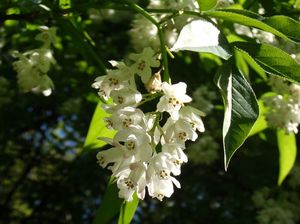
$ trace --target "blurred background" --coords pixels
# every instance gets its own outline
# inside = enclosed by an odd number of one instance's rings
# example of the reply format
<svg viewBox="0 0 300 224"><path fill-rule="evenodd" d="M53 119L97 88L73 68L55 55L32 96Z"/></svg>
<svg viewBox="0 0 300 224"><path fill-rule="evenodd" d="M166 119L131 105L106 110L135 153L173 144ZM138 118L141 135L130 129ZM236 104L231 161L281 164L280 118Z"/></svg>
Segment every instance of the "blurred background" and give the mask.
<svg viewBox="0 0 300 224"><path fill-rule="evenodd" d="M132 52L140 52L144 46L150 45L155 48L156 40L151 38L151 43L144 42L143 32L148 36L150 31L132 11L108 9L112 1L89 0L85 1L72 1L72 9L64 11L58 7L58 1L32 0L1 0L0 5L0 175L0 223L56 224L65 223L92 223L98 208L101 204L110 175L109 171L101 168L96 162L96 154L100 149L83 149L84 142L94 110L99 100L97 93L91 86L97 76L102 75L108 60L126 60L127 55ZM212 55L184 52L176 54L174 59L169 59L172 82L185 81L188 86L188 93L194 100L191 104L208 114L203 119L207 131L199 136L198 141L188 143L187 152L190 161L182 167L182 174L178 178L182 185L182 189L177 189L171 198L165 198L162 203L147 196L139 205L132 223L160 223L245 224L260 223L287 224L300 223L300 169L297 164L281 187L277 187L278 165L278 153L275 131L267 130L248 139L232 160L226 173L224 169L222 139L223 104L221 97L213 81L214 75L222 60ZM17 59L13 56L14 49L23 52L40 47L40 43L34 40L40 26L57 27L58 40L52 48L56 64L52 66L48 74L56 87L50 96L29 92L23 93L18 86L17 75L11 64ZM218 7L225 7L235 4L247 9L262 13L267 16L281 13L299 19L299 11L295 10L296 1L263 0L237 1L220 1ZM249 66L249 78L258 97L270 89ZM228 22L221 25L227 35L237 35L237 28ZM68 26L63 18L71 13L73 26ZM292 53L299 53L297 46L289 46L288 50ZM140 5L147 6L149 1L139 1ZM287 49L286 44L278 41L280 47ZM262 42L266 36L260 33ZM251 38L243 33L243 38Z"/></svg>

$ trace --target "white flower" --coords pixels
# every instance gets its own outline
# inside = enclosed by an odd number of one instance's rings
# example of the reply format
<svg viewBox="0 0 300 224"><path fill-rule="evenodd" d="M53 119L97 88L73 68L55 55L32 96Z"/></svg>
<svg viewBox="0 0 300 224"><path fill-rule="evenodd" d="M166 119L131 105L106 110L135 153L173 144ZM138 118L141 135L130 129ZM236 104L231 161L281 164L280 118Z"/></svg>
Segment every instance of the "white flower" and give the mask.
<svg viewBox="0 0 300 224"><path fill-rule="evenodd" d="M174 143L167 143L162 146L162 152L168 155L168 168L174 176L180 175L181 171L181 166L182 164L187 162L188 161L187 157L183 151L182 146L178 144Z"/></svg>
<svg viewBox="0 0 300 224"><path fill-rule="evenodd" d="M50 47L50 45L55 43L57 39L56 32L57 28L54 27L50 28L49 28L45 26L41 26L40 29L43 31L40 34L36 35L35 39L40 41L44 42L45 47Z"/></svg>
<svg viewBox="0 0 300 224"><path fill-rule="evenodd" d="M32 61L28 59L25 55L19 53L18 52L16 56L20 58L18 59L20 60L13 62L13 66L14 70L18 73L27 74L31 72L33 65Z"/></svg>
<svg viewBox="0 0 300 224"><path fill-rule="evenodd" d="M129 129L120 131L116 134L114 138L114 142L119 142L119 144L123 143L125 150L126 148L125 157L133 156L135 157L134 161L146 161L151 158L152 152L152 148L150 144L151 140L151 137L141 128L131 128Z"/></svg>
<svg viewBox="0 0 300 224"><path fill-rule="evenodd" d="M92 85L93 88L98 89L99 89L98 94L106 100L108 100L108 99L110 96L111 91L116 90L118 90L124 88L124 86L128 86L128 80L126 76L122 76L122 74L118 71L120 70L108 70L107 73L107 75L97 77Z"/></svg>
<svg viewBox="0 0 300 224"><path fill-rule="evenodd" d="M181 163L185 163L189 160L188 159L186 155L183 150L184 150L184 146L183 148L182 145L175 143L165 143L167 144L163 144L162 148L162 152L169 153L172 157L180 159Z"/></svg>
<svg viewBox="0 0 300 224"><path fill-rule="evenodd" d="M107 125L106 127L110 129L120 130L127 129L133 127L140 127L144 124L144 120L143 120L145 116L143 112L139 109L131 107L126 107L124 108L119 110L112 114L112 116L108 118L105 118L106 123L107 121Z"/></svg>
<svg viewBox="0 0 300 224"><path fill-rule="evenodd" d="M50 95L54 86L52 80L45 74L49 71L51 64L55 64L55 59L53 58L51 50L43 48L39 48L41 49L37 49L23 53L24 54L17 53L16 56L19 57L19 60L13 63L13 68L17 71L18 75L18 83L21 89L26 92L29 91L36 92L40 93L46 90L49 90L45 92L46 95Z"/></svg>
<svg viewBox="0 0 300 224"><path fill-rule="evenodd" d="M185 83L181 82L177 83L178 84L171 85L166 82L162 82L162 89L164 93L165 94L161 97L159 102L157 106L158 111L162 112L165 111L169 113L171 115L172 119L177 120L179 117L179 111L183 104L184 103L192 102L191 101L192 99L187 95L186 94L186 90L187 86Z"/></svg>
<svg viewBox="0 0 300 224"><path fill-rule="evenodd" d="M104 168L110 163L114 163L122 161L124 158L124 149L121 147L115 147L113 148L109 148L111 149L101 151L97 153L97 157L99 165Z"/></svg>
<svg viewBox="0 0 300 224"><path fill-rule="evenodd" d="M19 58L19 60L14 62L13 61L13 66L14 70L18 73L18 84L19 86L24 92L31 91L31 89L37 86L38 86L40 75L38 70L33 67L33 62L26 57L25 55L17 53L17 55Z"/></svg>
<svg viewBox="0 0 300 224"><path fill-rule="evenodd" d="M128 88L123 88L125 89L117 90L112 90L110 95L113 100L114 104L115 105L106 108L107 112L112 113L115 111L128 106L134 107L138 103L142 100L142 96L141 93L136 90L135 90Z"/></svg>
<svg viewBox="0 0 300 224"><path fill-rule="evenodd" d="M145 48L142 54L133 54L129 57L136 62L131 67L127 67L125 63L112 61L110 63L118 69L108 71L108 75L97 78L93 86L99 90L99 94L105 98L111 97L113 103L107 102L101 107L112 116L104 118L108 128L116 130L117 132L113 139L99 137L98 139L102 140L111 145L113 147L104 151L100 151L97 155L99 164L103 167L107 167L112 172L112 176L116 178L117 185L119 189L119 197L123 198L127 201L132 201L135 191L139 199L144 199L146 188L147 188L150 196L161 200L165 197L170 197L174 191L174 185L180 189L180 184L178 180L173 177L181 174L181 165L187 162L188 159L184 152L186 139L194 141L198 136L196 130L204 132L204 126L200 116L202 112L192 107L184 106L184 103L189 103L191 99L186 93L186 84L182 82L172 85L165 82L162 84L158 74L154 75L152 80L148 82L151 76L151 67L155 67L159 66L159 62L154 58L154 51L150 48ZM164 94L161 98L157 106L157 111L145 113L137 108L142 100L142 95L136 88L134 74L138 74L146 85L150 92L162 90ZM165 124L161 128L162 114L165 111L171 115L167 120ZM145 95L145 101L151 100L153 96Z"/></svg>
<svg viewBox="0 0 300 224"><path fill-rule="evenodd" d="M158 67L160 64L159 60L157 60L154 56L155 53L154 52L150 47L148 47L144 49L142 53L138 54L130 54L129 57L132 60L136 62L132 65L134 72L140 76L142 80L142 82L146 84L150 80L152 72L151 69L151 67Z"/></svg>
<svg viewBox="0 0 300 224"><path fill-rule="evenodd" d="M127 66L124 62L120 61L116 61L112 60L108 62L112 65L112 66L117 68L117 70L116 70L122 77L123 80L128 80L132 77L134 76L134 72L131 67Z"/></svg>
<svg viewBox="0 0 300 224"><path fill-rule="evenodd" d="M276 96L271 96L263 98L263 101L265 105L268 109L265 113L266 120L268 124L270 127L283 129L288 133L292 132L297 133L298 133L298 129L297 128L300 122L300 111L299 104L293 102L293 100L289 97L291 96L274 95Z"/></svg>
<svg viewBox="0 0 300 224"><path fill-rule="evenodd" d="M194 0L169 0L165 1L157 0L153 0L149 2L151 7L162 9L161 8L173 9L178 10L186 9L190 9L192 10L198 8L198 6Z"/></svg>
<svg viewBox="0 0 300 224"><path fill-rule="evenodd" d="M150 113L145 114L139 109L138 109L131 107L126 107L122 109L113 114L111 118L106 118L106 121L111 125L115 124L115 129L120 130L129 128L133 127L134 128L141 128L145 131L148 132L153 128L155 124L156 116Z"/></svg>
<svg viewBox="0 0 300 224"><path fill-rule="evenodd" d="M203 112L200 111L195 108L188 106L184 106L186 107L182 107L179 112L179 117L184 120L185 120L190 123L193 129L196 130L201 131L199 132L204 132L205 130L203 122L200 116L200 115L204 115Z"/></svg>
<svg viewBox="0 0 300 224"><path fill-rule="evenodd" d="M131 171L128 177L123 178L118 180L117 183L118 188L120 189L119 194L119 198L123 198L127 201L132 201L132 196L134 192L137 192L138 198L143 199L145 195L146 179L146 165L143 163L133 163L129 166Z"/></svg>
<svg viewBox="0 0 300 224"><path fill-rule="evenodd" d="M291 95L291 100L296 104L300 105L300 86L296 84L291 84L289 88L289 92Z"/></svg>
<svg viewBox="0 0 300 224"><path fill-rule="evenodd" d="M289 92L289 86L287 82L282 78L277 77L275 76L271 76L269 79L268 83L272 88L273 91L279 94L285 94Z"/></svg>
<svg viewBox="0 0 300 224"><path fill-rule="evenodd" d="M142 161L146 161L151 158L152 152L152 148L150 144L152 138L142 128L136 129L138 128L132 128L120 131L115 135L113 139L107 138L98 137L98 139L103 141L115 147L107 150L101 151L97 154L97 156L99 163L102 167L106 167L109 163L113 163L118 162L123 159L128 159L129 157L131 162Z"/></svg>
<svg viewBox="0 0 300 224"><path fill-rule="evenodd" d="M30 57L30 59L35 66L43 73L47 73L49 71L50 67L51 64L55 64L55 60L50 49L46 49L40 48L42 49L37 49L33 51Z"/></svg>
<svg viewBox="0 0 300 224"><path fill-rule="evenodd" d="M173 177L169 174L171 173L170 168L173 167L172 162L171 160L170 162L170 154L161 152L156 155L150 160L147 171L146 175L147 181L147 185L148 191L150 196L155 197L160 200L161 200L165 197L169 197L173 194L174 190L173 183L178 188L180 188L180 183Z"/></svg>
<svg viewBox="0 0 300 224"><path fill-rule="evenodd" d="M170 117L167 121L163 128L164 133L163 137L163 143L178 143L182 145L184 145L185 141L189 140L194 141L196 140L198 136L192 125L187 121L183 119L174 120Z"/></svg>
<svg viewBox="0 0 300 224"><path fill-rule="evenodd" d="M53 89L49 88L42 91L42 92L44 96L50 96L52 94L52 90Z"/></svg>
<svg viewBox="0 0 300 224"><path fill-rule="evenodd" d="M158 36L158 30L156 26L151 22L147 19L140 15L136 15L132 23L132 28L129 32L130 37L132 45L137 51L140 51L145 48L150 46L151 48L155 49L155 50L160 48L160 44Z"/></svg>
<svg viewBox="0 0 300 224"><path fill-rule="evenodd" d="M263 102L267 109L264 114L269 127L283 129L288 133L293 132L298 134L298 126L300 122L300 89L299 85L293 84L288 84L285 79L275 77L271 77L269 81L273 91L277 92L275 93L269 94L263 97Z"/></svg>

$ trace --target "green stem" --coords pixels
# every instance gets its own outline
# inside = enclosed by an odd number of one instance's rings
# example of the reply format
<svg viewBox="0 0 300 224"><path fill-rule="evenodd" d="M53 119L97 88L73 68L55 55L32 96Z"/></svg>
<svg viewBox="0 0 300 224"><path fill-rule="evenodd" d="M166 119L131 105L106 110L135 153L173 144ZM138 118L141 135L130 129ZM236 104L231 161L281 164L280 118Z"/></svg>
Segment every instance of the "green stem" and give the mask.
<svg viewBox="0 0 300 224"><path fill-rule="evenodd" d="M168 66L168 59L167 52L166 48L165 41L164 33L162 28L159 28L158 31L159 38L160 42L160 46L162 55L162 61L164 70L163 77L163 81L170 83L170 78Z"/></svg>
<svg viewBox="0 0 300 224"><path fill-rule="evenodd" d="M159 24L157 20L152 17L149 13L142 8L136 4L131 0L125 0L125 1L130 7L143 16L150 21L158 28L159 28Z"/></svg>

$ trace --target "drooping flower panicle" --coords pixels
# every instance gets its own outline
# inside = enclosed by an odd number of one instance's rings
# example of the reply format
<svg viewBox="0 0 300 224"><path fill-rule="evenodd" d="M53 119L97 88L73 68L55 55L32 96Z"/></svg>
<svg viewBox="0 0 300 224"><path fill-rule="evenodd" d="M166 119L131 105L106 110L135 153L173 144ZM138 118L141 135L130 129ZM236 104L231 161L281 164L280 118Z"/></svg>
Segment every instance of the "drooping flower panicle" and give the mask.
<svg viewBox="0 0 300 224"><path fill-rule="evenodd" d="M21 90L25 92L31 91L34 92L42 93L46 96L48 96L52 93L52 89L54 89L54 85L51 79L47 74L50 69L51 65L56 64L51 48L51 44L54 44L56 40L56 28L49 28L44 26L40 28L42 32L37 35L35 39L43 42L43 44L40 48L31 50L23 53L16 52L15 55L19 60L14 62L13 65L14 70L17 72L18 83Z"/></svg>
<svg viewBox="0 0 300 224"><path fill-rule="evenodd" d="M268 126L274 128L283 129L287 133L292 133L290 132L298 133L298 128L300 121L300 86L296 84L290 84L290 85L281 78L272 77L269 82L272 87L272 89L275 93L269 96L265 96L263 99L264 105L266 106L267 110L264 115L266 119Z"/></svg>
<svg viewBox="0 0 300 224"><path fill-rule="evenodd" d="M182 82L173 85L166 82L161 83L158 72L152 75L152 68L157 68L160 64L155 55L154 51L149 47L144 49L142 53L138 54L132 54L128 57L132 60L133 64L127 65L122 62L113 62L114 69L108 70L107 75L96 78L92 86L97 89L99 96L105 100L112 99L112 103L103 104L104 111L112 115L104 119L107 124L107 128L116 130L117 132L113 139L103 138L98 138L111 146L110 149L101 151L97 154L98 164L104 168L106 167L112 172L112 176L116 178L116 182L119 189L119 197L123 198L127 201L131 201L135 192L140 199L145 198L146 188L151 197L161 200L165 197L170 197L174 191L174 185L180 189L180 183L175 177L181 173L181 165L187 162L187 157L184 152L185 146L185 141L190 140L195 141L198 136L197 131L204 132L204 126L201 118L202 112L192 107L184 105L192 100L186 93L187 85ZM138 108L140 104L156 96L160 96L156 111L145 113ZM146 89L153 84L156 88L149 88L149 94L142 95L136 88L135 75L139 76L141 80L145 85ZM165 124L161 124L161 119L164 111L170 115ZM156 94L160 90L163 94ZM153 79L157 79L154 84Z"/></svg>

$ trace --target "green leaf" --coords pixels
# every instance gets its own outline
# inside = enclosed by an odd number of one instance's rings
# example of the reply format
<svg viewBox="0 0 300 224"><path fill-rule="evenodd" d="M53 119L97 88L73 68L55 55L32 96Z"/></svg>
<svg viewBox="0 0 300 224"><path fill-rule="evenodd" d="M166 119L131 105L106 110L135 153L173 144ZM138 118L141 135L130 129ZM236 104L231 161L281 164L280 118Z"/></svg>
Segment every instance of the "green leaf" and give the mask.
<svg viewBox="0 0 300 224"><path fill-rule="evenodd" d="M95 217L93 221L93 224L102 224L111 223L112 219L116 217L119 212L119 215L118 224L129 224L131 221L133 217L139 202L139 200L136 194L137 193L134 193L132 202L127 202L122 199L121 200L118 196L118 192L119 190L116 184L116 183L113 182L113 178L111 178L107 188L101 204L99 208L97 209Z"/></svg>
<svg viewBox="0 0 300 224"><path fill-rule="evenodd" d="M197 0L199 7L201 11L206 11L211 9L215 7L218 1L219 0Z"/></svg>
<svg viewBox="0 0 300 224"><path fill-rule="evenodd" d="M294 3L294 7L297 9L300 9L300 0L296 0L295 5Z"/></svg>
<svg viewBox="0 0 300 224"><path fill-rule="evenodd" d="M112 138L116 132L114 131L106 128L106 124L103 119L104 117L108 117L110 115L106 113L102 107L103 102L99 101L98 105L96 107L94 114L90 123L89 129L85 140L83 148L84 148L84 151L99 148L105 145L106 143L97 139L97 137L105 137Z"/></svg>
<svg viewBox="0 0 300 224"><path fill-rule="evenodd" d="M243 144L256 120L258 117L259 111L256 98L254 93L250 85L244 77L245 76L241 75L237 69L227 64L224 64L217 73L216 78L216 83L220 90L222 95L225 107L225 110L223 126L223 136L224 158L225 170L227 169L231 158L238 148Z"/></svg>
<svg viewBox="0 0 300 224"><path fill-rule="evenodd" d="M300 41L300 22L293 19L289 17L281 15L276 15L278 16L274 16L267 18L264 19L263 22L274 28L282 33L289 38L289 39L299 43Z"/></svg>
<svg viewBox="0 0 300 224"><path fill-rule="evenodd" d="M116 217L119 212L123 202L123 200L118 197L118 193L119 189L117 187L116 183L112 183L112 178L107 188L101 204L99 208L97 209L95 217L92 223L95 224L105 224L110 222L112 218Z"/></svg>
<svg viewBox="0 0 300 224"><path fill-rule="evenodd" d="M247 56L256 62L265 72L283 77L291 81L300 83L300 66L290 55L278 48L270 45L265 44L261 44L241 42L235 42L231 44L235 47L234 48L244 53L245 56Z"/></svg>
<svg viewBox="0 0 300 224"><path fill-rule="evenodd" d="M242 57L247 63L256 73L260 75L262 79L266 81L268 79L264 70L256 63L254 59L249 56L249 55L244 52L240 52L240 51L236 49L234 50L235 54L235 57Z"/></svg>
<svg viewBox="0 0 300 224"><path fill-rule="evenodd" d="M64 9L68 9L71 8L71 0L59 0L59 4L60 8Z"/></svg>
<svg viewBox="0 0 300 224"><path fill-rule="evenodd" d="M264 17L256 13L244 10L232 9L222 9L224 10L208 11L204 14L210 16L217 18L233 22L248 26L255 27L264 31L272 33L277 36L286 39L296 42L300 42L300 22L297 21L289 17L285 16L280 16Z"/></svg>
<svg viewBox="0 0 300 224"><path fill-rule="evenodd" d="M183 27L175 44L171 49L171 51L188 50L190 51L212 53L226 60L231 57L231 53L229 47L229 45L226 39L217 27L212 23L206 20L201 19L195 20L189 23Z"/></svg>
<svg viewBox="0 0 300 224"><path fill-rule="evenodd" d="M249 137L254 135L266 129L267 127L267 123L263 114L265 113L266 109L264 106L263 102L262 100L258 100L259 112L259 116L251 130L249 134Z"/></svg>
<svg viewBox="0 0 300 224"><path fill-rule="evenodd" d="M235 63L237 67L241 73L242 74L246 77L248 78L249 76L249 68L247 63L242 54L243 53L241 53L237 51L235 51Z"/></svg>
<svg viewBox="0 0 300 224"><path fill-rule="evenodd" d="M123 203L119 217L118 224L130 224L133 217L137 208L139 201L138 197L137 197L136 193L134 193L133 198L134 199L130 202L125 202Z"/></svg>
<svg viewBox="0 0 300 224"><path fill-rule="evenodd" d="M291 170L295 162L296 158L297 150L295 134L293 133L287 134L282 130L278 130L277 133L277 138L279 150L279 170L278 185L281 185L283 181L289 173Z"/></svg>

